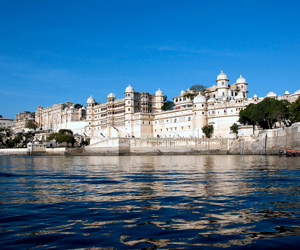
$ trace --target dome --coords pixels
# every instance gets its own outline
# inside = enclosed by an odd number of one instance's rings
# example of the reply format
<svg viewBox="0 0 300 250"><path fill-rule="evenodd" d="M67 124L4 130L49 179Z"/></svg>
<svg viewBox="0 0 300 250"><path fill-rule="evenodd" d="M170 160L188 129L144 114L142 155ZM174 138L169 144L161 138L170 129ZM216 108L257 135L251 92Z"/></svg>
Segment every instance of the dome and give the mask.
<svg viewBox="0 0 300 250"><path fill-rule="evenodd" d="M129 86L125 89L125 93L128 92L134 92L134 91L133 87L129 84Z"/></svg>
<svg viewBox="0 0 300 250"><path fill-rule="evenodd" d="M258 97L257 94L254 94L253 98L257 98Z"/></svg>
<svg viewBox="0 0 300 250"><path fill-rule="evenodd" d="M182 97L185 93L185 91L181 90L181 95Z"/></svg>
<svg viewBox="0 0 300 250"><path fill-rule="evenodd" d="M228 79L227 75L223 73L223 70L221 70L221 73L217 76L217 80L228 80Z"/></svg>
<svg viewBox="0 0 300 250"><path fill-rule="evenodd" d="M106 97L109 98L115 98L115 94L111 93Z"/></svg>
<svg viewBox="0 0 300 250"><path fill-rule="evenodd" d="M246 79L242 77L242 75L240 75L240 76L236 81L236 83L240 84L243 83L245 84L246 83Z"/></svg>
<svg viewBox="0 0 300 250"><path fill-rule="evenodd" d="M163 92L159 89L158 89L155 94L157 96L163 96Z"/></svg>
<svg viewBox="0 0 300 250"><path fill-rule="evenodd" d="M289 91L285 91L285 95L289 95L290 94Z"/></svg>
<svg viewBox="0 0 300 250"><path fill-rule="evenodd" d="M297 94L300 95L300 89L298 90L293 94Z"/></svg>
<svg viewBox="0 0 300 250"><path fill-rule="evenodd" d="M215 102L217 101L213 98L211 98L207 101L210 102Z"/></svg>
<svg viewBox="0 0 300 250"><path fill-rule="evenodd" d="M273 92L269 92L267 95L267 97L276 97L276 94Z"/></svg>
<svg viewBox="0 0 300 250"><path fill-rule="evenodd" d="M87 99L87 103L92 104L90 103L95 103L95 100L92 96L92 95Z"/></svg>
<svg viewBox="0 0 300 250"><path fill-rule="evenodd" d="M193 102L196 103L201 103L206 102L206 97L204 96L200 93L194 98Z"/></svg>

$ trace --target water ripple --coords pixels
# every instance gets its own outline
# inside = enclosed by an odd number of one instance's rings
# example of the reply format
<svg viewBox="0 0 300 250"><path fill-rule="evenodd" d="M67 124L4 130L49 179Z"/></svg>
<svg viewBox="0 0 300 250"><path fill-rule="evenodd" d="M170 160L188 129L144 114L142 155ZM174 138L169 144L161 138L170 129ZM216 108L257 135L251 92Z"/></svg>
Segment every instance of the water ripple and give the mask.
<svg viewBox="0 0 300 250"><path fill-rule="evenodd" d="M300 242L300 190L299 186L300 174L300 164L298 159L257 156L183 156L111 157L96 157L0 157L0 233L2 249L47 249L51 248L72 249L195 249L236 248L297 249Z"/></svg>

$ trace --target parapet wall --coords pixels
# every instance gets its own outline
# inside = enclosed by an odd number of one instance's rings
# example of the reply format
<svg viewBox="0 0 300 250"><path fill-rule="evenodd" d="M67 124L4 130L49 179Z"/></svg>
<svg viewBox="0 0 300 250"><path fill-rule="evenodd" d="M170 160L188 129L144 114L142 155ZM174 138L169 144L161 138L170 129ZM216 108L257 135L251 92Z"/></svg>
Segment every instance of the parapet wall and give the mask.
<svg viewBox="0 0 300 250"><path fill-rule="evenodd" d="M288 127L272 129L268 130L260 131L258 135L251 137L242 137L235 141L231 146L229 153L232 154L278 154L279 150L282 150L286 148L296 149L300 149L300 123L294 123L292 126Z"/></svg>
<svg viewBox="0 0 300 250"><path fill-rule="evenodd" d="M278 154L279 150L287 148L300 149L300 123L296 123L289 127L261 131L252 136L245 136L238 139L219 139L215 138L211 139L177 138L149 138L145 139L131 138L105 138L85 148L85 154L108 155L125 155L129 154L133 155L137 154L141 155L162 154L255 154L259 155L270 154Z"/></svg>
<svg viewBox="0 0 300 250"><path fill-rule="evenodd" d="M145 139L131 138L111 138L107 139L104 139L90 146L84 148L87 154L93 154L120 155L133 154L131 155L140 154L148 155L159 154L205 154L209 153L220 154L226 154L230 148L230 144L232 140L226 139L205 139L169 138L149 138Z"/></svg>
<svg viewBox="0 0 300 250"><path fill-rule="evenodd" d="M0 149L0 156L11 155L15 156L20 155L28 155L28 149L26 148L9 148L7 149ZM66 151L66 148L46 148L45 151L41 152L33 152L32 155L64 155Z"/></svg>
<svg viewBox="0 0 300 250"><path fill-rule="evenodd" d="M270 154L278 154L279 150L287 148L300 149L300 123L295 123L290 127L274 129L262 131L252 136L241 137L238 139L219 139L215 138L211 139L177 138L149 138L145 139L131 138L105 138L96 142L91 145L84 148L47 148L45 153L41 154L52 155L151 155L174 154L255 154L259 155ZM27 155L27 150L25 147L20 149L0 149L0 155Z"/></svg>

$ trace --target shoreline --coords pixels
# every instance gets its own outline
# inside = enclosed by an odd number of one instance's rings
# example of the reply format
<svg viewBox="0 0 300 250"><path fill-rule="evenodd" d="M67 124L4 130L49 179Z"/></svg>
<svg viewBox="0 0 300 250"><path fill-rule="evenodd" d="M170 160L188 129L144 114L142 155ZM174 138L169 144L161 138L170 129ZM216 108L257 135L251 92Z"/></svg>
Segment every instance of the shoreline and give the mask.
<svg viewBox="0 0 300 250"><path fill-rule="evenodd" d="M31 149L31 154L28 153L30 149L24 148L10 148L0 149L0 156L14 156L19 155L24 156L28 155L49 156L63 155L68 156L87 156L92 155L107 156L136 155L205 155L209 154L212 155L279 155L279 151L287 149L300 149L300 122L289 127L279 128L261 131L255 135L243 136L235 139L213 138L209 139L195 138L128 138L124 137L106 138L94 138L92 143L88 146L77 148L60 147L58 148L48 148L39 144Z"/></svg>

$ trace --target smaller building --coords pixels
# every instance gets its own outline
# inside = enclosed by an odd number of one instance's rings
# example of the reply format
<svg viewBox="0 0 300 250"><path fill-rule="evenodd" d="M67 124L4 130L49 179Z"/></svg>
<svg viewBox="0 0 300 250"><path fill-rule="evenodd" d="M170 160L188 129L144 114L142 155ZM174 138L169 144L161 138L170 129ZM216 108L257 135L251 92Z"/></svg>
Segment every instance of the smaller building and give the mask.
<svg viewBox="0 0 300 250"><path fill-rule="evenodd" d="M32 154L36 154L45 153L46 151L46 144L45 142L37 141L32 141L34 142L29 142L27 145L27 154L31 155Z"/></svg>
<svg viewBox="0 0 300 250"><path fill-rule="evenodd" d="M3 128L1 129L5 128L3 129L8 129L13 127L13 119L7 118L3 118L1 114L0 116L0 129Z"/></svg>
<svg viewBox="0 0 300 250"><path fill-rule="evenodd" d="M16 115L14 123L14 131L15 133L22 132L26 129L28 121L29 122L34 122L35 120L35 112L26 111L26 110L22 113L20 112Z"/></svg>
<svg viewBox="0 0 300 250"><path fill-rule="evenodd" d="M50 107L44 108L39 105L35 114L35 121L39 128L45 130L51 130L57 133L61 129L70 129L75 132L82 134L85 132L85 128L86 122L85 123L86 112L85 107L75 107L72 102L66 102L64 103L56 104Z"/></svg>

